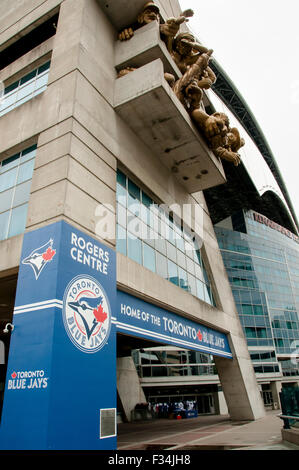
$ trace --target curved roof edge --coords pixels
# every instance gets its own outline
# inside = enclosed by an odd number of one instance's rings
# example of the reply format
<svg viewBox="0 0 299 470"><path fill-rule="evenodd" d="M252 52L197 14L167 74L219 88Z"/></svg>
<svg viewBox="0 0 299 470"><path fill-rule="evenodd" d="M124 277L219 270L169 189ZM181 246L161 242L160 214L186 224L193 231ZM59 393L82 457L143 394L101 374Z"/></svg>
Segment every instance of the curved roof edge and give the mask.
<svg viewBox="0 0 299 470"><path fill-rule="evenodd" d="M215 83L212 87L213 91L217 94L241 124L255 143L268 166L281 190L289 209L296 227L297 235L299 227L298 220L285 184L273 154L269 145L258 123L246 102L234 84L220 65L213 57L209 64L216 75L217 79Z"/></svg>

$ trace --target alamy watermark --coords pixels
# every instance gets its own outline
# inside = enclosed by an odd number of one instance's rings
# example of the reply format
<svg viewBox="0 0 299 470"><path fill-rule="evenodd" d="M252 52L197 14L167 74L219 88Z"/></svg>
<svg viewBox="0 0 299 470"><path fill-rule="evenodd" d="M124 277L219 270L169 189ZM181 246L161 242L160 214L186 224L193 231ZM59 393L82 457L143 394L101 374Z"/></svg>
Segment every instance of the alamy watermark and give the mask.
<svg viewBox="0 0 299 470"><path fill-rule="evenodd" d="M114 205L108 204L100 204L96 207L95 214L96 219L95 232L98 237L108 240L126 239L128 232L131 239L137 238L146 241L151 241L160 239L176 241L177 240L184 241L186 251L190 251L201 248L203 241L203 228L204 212L203 207L199 204L173 204L169 205L163 204L153 204L147 207L139 203L130 204L126 219L121 225L126 229L116 233L116 217ZM125 196L121 197L117 200L125 206ZM118 219L121 217L119 213Z"/></svg>

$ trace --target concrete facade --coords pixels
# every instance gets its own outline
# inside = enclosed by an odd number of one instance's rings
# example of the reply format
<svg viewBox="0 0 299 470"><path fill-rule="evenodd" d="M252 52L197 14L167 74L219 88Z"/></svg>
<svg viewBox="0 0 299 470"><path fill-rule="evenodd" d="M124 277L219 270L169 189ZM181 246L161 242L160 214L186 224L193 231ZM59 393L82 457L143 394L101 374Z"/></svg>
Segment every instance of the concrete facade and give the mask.
<svg viewBox="0 0 299 470"><path fill-rule="evenodd" d="M37 67L45 58L52 58L47 91L0 117L0 155L2 159L34 143L37 147L27 218L26 230L30 231L62 219L90 235L97 237L110 247L115 248L115 238L98 231L101 218L100 204L106 205L110 218L114 220L116 204L116 167L124 168L165 204L198 205L202 208L202 226L193 218L191 228L203 238L202 252L213 284L218 308L212 307L124 256L117 253L117 280L118 288L164 308L228 334L233 360L214 357L231 419L256 420L264 415L264 408L216 238L202 192L189 193L156 154L128 125L125 114L121 116L114 110L116 85L115 51L118 46L115 27L98 0L56 0L38 1L26 0L17 7L8 1L0 2L0 42L2 50L40 21L59 9L59 19L55 36L20 58L0 72L0 78L7 86L32 67ZM0 242L1 277L18 271L23 234ZM166 18L178 13L180 9L178 2L160 1L162 15ZM224 182L223 171L217 162L219 174ZM135 7L134 12L138 13L139 2L131 2ZM134 118L132 109L127 109L128 118ZM209 156L208 148L202 150ZM216 178L213 184L220 184Z"/></svg>

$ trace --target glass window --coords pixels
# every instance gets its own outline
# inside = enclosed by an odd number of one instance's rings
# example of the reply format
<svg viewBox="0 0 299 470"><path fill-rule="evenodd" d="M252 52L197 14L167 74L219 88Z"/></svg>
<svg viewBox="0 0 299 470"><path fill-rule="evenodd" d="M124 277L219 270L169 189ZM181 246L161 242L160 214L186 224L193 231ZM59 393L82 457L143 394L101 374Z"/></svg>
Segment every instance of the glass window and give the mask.
<svg viewBox="0 0 299 470"><path fill-rule="evenodd" d="M163 239L159 237L160 238L155 239L155 241L154 245L156 250L160 252L166 256L166 240Z"/></svg>
<svg viewBox="0 0 299 470"><path fill-rule="evenodd" d="M261 305L254 305L253 308L254 314L257 315L263 315L263 309Z"/></svg>
<svg viewBox="0 0 299 470"><path fill-rule="evenodd" d="M20 82L15 82L5 88L5 95L7 95L17 88L19 83Z"/></svg>
<svg viewBox="0 0 299 470"><path fill-rule="evenodd" d="M247 338L256 338L256 332L255 328L247 327L245 327L245 333Z"/></svg>
<svg viewBox="0 0 299 470"><path fill-rule="evenodd" d="M193 275L195 275L195 270L194 261L192 261L187 255L186 260L187 271Z"/></svg>
<svg viewBox="0 0 299 470"><path fill-rule="evenodd" d="M118 169L117 172L117 183L118 183L125 188L126 188L126 175Z"/></svg>
<svg viewBox="0 0 299 470"><path fill-rule="evenodd" d="M46 89L48 81L48 77L47 75L43 75L36 79L35 87L36 91L38 90L40 92L44 91Z"/></svg>
<svg viewBox="0 0 299 470"><path fill-rule="evenodd" d="M179 286L185 290L189 290L187 280L187 274L185 270L180 267L178 267L179 281Z"/></svg>
<svg viewBox="0 0 299 470"><path fill-rule="evenodd" d="M185 254L180 251L181 250L176 250L177 252L177 262L179 266L185 269L186 269L186 258Z"/></svg>
<svg viewBox="0 0 299 470"><path fill-rule="evenodd" d="M29 148L4 160L0 164L0 238L3 239L20 234L24 231L26 223L27 209L27 205L30 193L31 181L34 165L34 160L36 149L36 145Z"/></svg>
<svg viewBox="0 0 299 470"><path fill-rule="evenodd" d="M177 232L176 235L176 244L177 248L183 252L185 251L185 241L182 236L181 236L179 232Z"/></svg>
<svg viewBox="0 0 299 470"><path fill-rule="evenodd" d="M117 235L116 246L116 250L126 256L127 254L127 246L126 248L127 242L127 235L126 230L122 227L118 225L117 228Z"/></svg>
<svg viewBox="0 0 299 470"><path fill-rule="evenodd" d="M168 241L166 242L167 250L167 254L168 258L172 260L172 261L176 263L177 258L176 255L177 251L174 245L173 245Z"/></svg>
<svg viewBox="0 0 299 470"><path fill-rule="evenodd" d="M169 259L168 261L168 278L170 281L171 282L177 285L179 285L178 272L177 265L171 261Z"/></svg>
<svg viewBox="0 0 299 470"><path fill-rule="evenodd" d="M127 192L125 188L118 183L117 184L117 202L121 204L125 207L127 206Z"/></svg>
<svg viewBox="0 0 299 470"><path fill-rule="evenodd" d="M3 161L2 160L1 169L1 173L2 173L18 165L19 163L20 153L14 155L13 156L8 158Z"/></svg>
<svg viewBox="0 0 299 470"><path fill-rule="evenodd" d="M34 83L30 83L19 88L17 96L17 100L18 104L19 105L29 100L33 97L34 87Z"/></svg>
<svg viewBox="0 0 299 470"><path fill-rule="evenodd" d="M39 67L38 70L38 74L41 74L46 71L49 70L50 66L50 61L47 62Z"/></svg>
<svg viewBox="0 0 299 470"><path fill-rule="evenodd" d="M166 257L157 252L156 253L156 267L157 267L156 271L162 278L166 279L168 278L168 274L167 259Z"/></svg>
<svg viewBox="0 0 299 470"><path fill-rule="evenodd" d="M135 237L128 232L128 257L132 259L134 261L140 264L142 264L142 259L141 244L141 240Z"/></svg>
<svg viewBox="0 0 299 470"><path fill-rule="evenodd" d="M4 191L10 188L16 184L17 172L17 168L14 168L0 175L0 192Z"/></svg>
<svg viewBox="0 0 299 470"><path fill-rule="evenodd" d="M202 281L204 281L204 277L203 272L201 266L199 266L199 265L195 263L195 276Z"/></svg>
<svg viewBox="0 0 299 470"><path fill-rule="evenodd" d="M149 210L152 204L153 204L153 200L143 192L142 193L142 204L146 206Z"/></svg>
<svg viewBox="0 0 299 470"><path fill-rule="evenodd" d="M134 183L129 179L128 180L128 191L130 196L134 199L140 200L140 190L136 184Z"/></svg>
<svg viewBox="0 0 299 470"><path fill-rule="evenodd" d="M14 194L13 203L14 206L17 206L25 202L28 202L29 200L31 184L31 180L28 181L17 186L16 186Z"/></svg>
<svg viewBox="0 0 299 470"><path fill-rule="evenodd" d="M144 243L143 244L143 265L147 268L154 272L156 271L155 256L155 252L153 248L152 248L148 245Z"/></svg>
<svg viewBox="0 0 299 470"><path fill-rule="evenodd" d="M201 280L196 279L197 289L197 295L199 299L203 300L205 299L204 292L204 286L203 282L199 281Z"/></svg>
<svg viewBox="0 0 299 470"><path fill-rule="evenodd" d="M188 283L190 292L195 296L197 296L196 279L194 276L188 273Z"/></svg>
<svg viewBox="0 0 299 470"><path fill-rule="evenodd" d="M11 217L9 229L8 238L12 237L21 233L22 233L26 225L26 221L27 211L28 205L26 204L12 209L11 213Z"/></svg>
<svg viewBox="0 0 299 470"><path fill-rule="evenodd" d="M36 149L36 145L34 145L22 151L21 154L17 154L21 156L21 163L25 163L24 162L29 160L35 157Z"/></svg>
<svg viewBox="0 0 299 470"><path fill-rule="evenodd" d="M124 227L128 226L127 225L127 211L121 204L117 204L117 219L118 223Z"/></svg>
<svg viewBox="0 0 299 470"><path fill-rule="evenodd" d="M242 304L242 313L246 315L250 315L253 314L253 309L252 305Z"/></svg>
<svg viewBox="0 0 299 470"><path fill-rule="evenodd" d="M13 188L3 192L2 193L0 197L0 213L10 209L11 208L14 191L14 188Z"/></svg>
<svg viewBox="0 0 299 470"><path fill-rule="evenodd" d="M16 107L22 104L41 93L46 89L48 81L50 62L48 62L38 68L28 73L22 77L17 81L5 88L4 93L4 98L0 106L0 117Z"/></svg>
<svg viewBox="0 0 299 470"><path fill-rule="evenodd" d="M17 182L18 184L28 180L32 178L32 175L34 167L34 159L33 159L19 166L18 178Z"/></svg>
<svg viewBox="0 0 299 470"><path fill-rule="evenodd" d="M168 214L166 210L157 204L140 188L123 173L118 170L117 175L116 197L118 202L117 207L117 236L122 238L117 241L117 250L164 278L212 305L215 304L209 279L203 263L198 245L193 239L191 232L181 229L180 224L174 222L172 216ZM126 213L126 200L128 209ZM125 242L122 237L126 237Z"/></svg>
<svg viewBox="0 0 299 470"><path fill-rule="evenodd" d="M7 238L7 233L9 218L10 213L8 210L7 212L1 213L0 216L0 240L3 240Z"/></svg>
<svg viewBox="0 0 299 470"><path fill-rule="evenodd" d="M20 81L20 85L22 85L31 80L34 78L35 78L36 74L36 70L35 70L22 77Z"/></svg>

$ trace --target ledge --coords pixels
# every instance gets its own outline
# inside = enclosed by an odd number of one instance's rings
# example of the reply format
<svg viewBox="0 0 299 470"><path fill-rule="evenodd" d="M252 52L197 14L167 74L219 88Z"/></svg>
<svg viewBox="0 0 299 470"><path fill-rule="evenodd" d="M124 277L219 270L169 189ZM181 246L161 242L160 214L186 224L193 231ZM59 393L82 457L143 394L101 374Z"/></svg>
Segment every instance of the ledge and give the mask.
<svg viewBox="0 0 299 470"><path fill-rule="evenodd" d="M102 9L105 13L114 27L118 30L120 30L136 22L137 17L146 2L145 0L118 0L117 2L114 0L97 0Z"/></svg>
<svg viewBox="0 0 299 470"><path fill-rule="evenodd" d="M160 38L159 26L157 22L152 22L134 31L134 35L130 40L124 41L117 41L115 45L115 66L118 71L126 67L131 67L138 68L158 58L162 60L164 67L164 71L173 74L177 78L181 77L181 73L170 55L164 42Z"/></svg>
<svg viewBox="0 0 299 470"><path fill-rule="evenodd" d="M181 185L190 193L199 191L225 183L226 180L222 164L209 149L191 120L186 110L177 98L164 78L163 62L158 59L120 78L115 81L114 100L114 107L116 112L129 126L134 132L160 159L162 164L171 170Z"/></svg>
<svg viewBox="0 0 299 470"><path fill-rule="evenodd" d="M286 441L296 445L299 446L299 429L282 429L281 432L282 437L283 441Z"/></svg>

